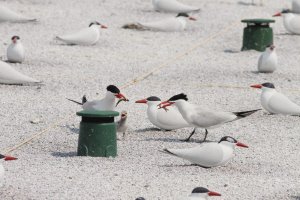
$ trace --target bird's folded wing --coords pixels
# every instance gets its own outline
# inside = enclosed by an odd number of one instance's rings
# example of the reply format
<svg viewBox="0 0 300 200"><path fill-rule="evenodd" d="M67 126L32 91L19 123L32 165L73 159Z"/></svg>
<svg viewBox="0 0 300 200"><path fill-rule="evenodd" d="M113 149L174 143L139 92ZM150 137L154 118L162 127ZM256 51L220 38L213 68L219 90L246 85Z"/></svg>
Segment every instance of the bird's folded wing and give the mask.
<svg viewBox="0 0 300 200"><path fill-rule="evenodd" d="M274 111L274 113L289 114L300 114L300 106L299 106L290 100L284 95L280 93L276 93L270 98L268 106L271 110L272 111Z"/></svg>

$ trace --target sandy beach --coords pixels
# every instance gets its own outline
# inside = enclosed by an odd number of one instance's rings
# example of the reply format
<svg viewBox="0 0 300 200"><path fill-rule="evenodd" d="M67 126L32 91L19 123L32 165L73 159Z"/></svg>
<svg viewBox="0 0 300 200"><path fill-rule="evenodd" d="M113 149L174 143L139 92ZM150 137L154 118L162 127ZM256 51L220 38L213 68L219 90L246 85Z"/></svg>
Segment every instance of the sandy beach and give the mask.
<svg viewBox="0 0 300 200"><path fill-rule="evenodd" d="M290 5L290 1L280 0L264 0L264 6L245 5L252 1L218 0L181 0L187 4L199 6L202 12L194 14L198 21L189 21L186 31L172 33L129 30L121 29L122 25L132 22L158 20L175 14L154 12L150 0L132 0L128 1L106 0L90 0L86 1L74 0L3 0L0 4L24 15L38 19L37 23L0 23L0 55L5 61L7 48L13 35L19 35L26 51L25 63L19 64L10 64L19 71L42 81L40 86L26 86L0 85L1 97L0 152L16 156L19 160L3 163L6 170L4 185L0 190L0 200L37 200L45 199L58 200L72 199L125 200L133 200L141 195L148 200L181 200L186 198L195 187L202 186L221 193L221 197L209 198L219 200L300 200L300 169L299 148L300 132L299 117L278 115L269 115L266 111L262 110L244 119L210 130L208 141L219 141L222 136L229 135L249 145L248 149L238 148L232 161L224 166L207 169L192 165L187 161L158 152L164 148L183 148L197 146L204 136L204 129L199 129L190 144L179 140L188 136L192 129L188 128L165 132L157 129L147 120L146 105L134 104L136 100L155 95L165 99L182 92L187 94L190 102L214 109L228 111L240 111L261 108L260 99L260 91L249 87L250 85L268 82L274 83L276 88L300 106L300 36L286 34L281 17L273 24L274 40L279 61L278 70L271 74L256 74L259 51L241 51L244 24L239 21L249 18L272 18L273 14ZM80 118L75 113L81 110L80 106L66 100L68 98L79 100L85 94L89 100L100 98L105 94L105 87L110 84L115 84L131 101L122 103L117 107L117 111L127 110L129 119L129 128L125 140L118 141L118 157L111 158L76 157ZM92 46L69 46L55 40L56 36L75 31L88 26L95 19L109 28L101 31L101 37L97 44ZM23 146L16 146L32 136L37 137ZM32 124L30 120L39 120L38 124Z"/></svg>

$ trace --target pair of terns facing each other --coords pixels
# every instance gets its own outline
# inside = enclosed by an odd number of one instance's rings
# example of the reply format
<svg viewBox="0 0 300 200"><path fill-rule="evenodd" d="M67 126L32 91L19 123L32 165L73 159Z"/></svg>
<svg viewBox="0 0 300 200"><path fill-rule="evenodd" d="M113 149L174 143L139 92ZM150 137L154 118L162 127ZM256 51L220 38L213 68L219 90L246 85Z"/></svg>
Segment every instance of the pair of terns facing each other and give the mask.
<svg viewBox="0 0 300 200"><path fill-rule="evenodd" d="M189 103L186 95L182 93L174 96L169 99L169 100L162 102L158 104L159 108L164 108L168 107L174 104L177 108L183 119L188 123L190 127L194 127L195 128L190 135L185 141L189 141L195 132L196 128L205 128L205 136L203 141L205 141L208 133L208 129L219 127L223 124L237 120L248 116L252 114L261 109L257 109L248 111L238 112L227 112L221 111L211 110L207 108L196 105ZM172 120L174 118L170 115L168 120Z"/></svg>
<svg viewBox="0 0 300 200"><path fill-rule="evenodd" d="M92 45L96 43L99 40L100 36L100 28L102 28L106 29L107 27L104 25L100 24L100 23L95 21L95 22L90 23L89 27L82 29L74 33L69 34L55 37L58 39L68 44L73 45Z"/></svg>
<svg viewBox="0 0 300 200"><path fill-rule="evenodd" d="M176 17L172 17L164 19L159 21L149 22L139 22L135 24L127 24L123 26L123 28L128 29L148 30L166 32L174 32L181 31L185 30L187 22L187 19L191 20L196 21L196 18L192 17L185 13L179 13Z"/></svg>

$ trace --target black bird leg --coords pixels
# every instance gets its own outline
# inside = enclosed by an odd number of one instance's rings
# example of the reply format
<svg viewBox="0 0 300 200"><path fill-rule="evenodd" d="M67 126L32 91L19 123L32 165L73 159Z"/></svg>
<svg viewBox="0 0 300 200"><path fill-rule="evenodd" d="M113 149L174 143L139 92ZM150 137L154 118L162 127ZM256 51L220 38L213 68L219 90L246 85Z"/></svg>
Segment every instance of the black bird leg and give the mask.
<svg viewBox="0 0 300 200"><path fill-rule="evenodd" d="M182 141L188 142L190 139L194 134L196 130L196 128L194 128L190 135L187 139L186 139Z"/></svg>
<svg viewBox="0 0 300 200"><path fill-rule="evenodd" d="M205 131L205 136L202 142L205 142L208 134L208 130L206 128Z"/></svg>

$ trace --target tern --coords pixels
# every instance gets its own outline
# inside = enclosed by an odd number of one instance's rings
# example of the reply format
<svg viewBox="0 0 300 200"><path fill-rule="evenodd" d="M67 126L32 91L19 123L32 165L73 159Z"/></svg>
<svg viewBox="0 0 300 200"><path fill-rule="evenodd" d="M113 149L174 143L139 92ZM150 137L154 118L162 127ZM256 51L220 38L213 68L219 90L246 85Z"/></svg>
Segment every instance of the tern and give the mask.
<svg viewBox="0 0 300 200"><path fill-rule="evenodd" d="M285 9L280 12L276 14L272 15L274 16L272 17L283 16L283 22L285 29L289 32L293 34L300 34L300 14L296 14L292 12L292 11L288 9Z"/></svg>
<svg viewBox="0 0 300 200"><path fill-rule="evenodd" d="M2 163L3 161L7 161L16 160L17 158L11 156L7 156L0 154L0 187L4 186L3 185L5 171L3 166Z"/></svg>
<svg viewBox="0 0 300 200"><path fill-rule="evenodd" d="M165 108L174 104L176 106L183 117L191 126L202 128L205 128L205 136L203 142L205 141L208 133L208 129L210 129L218 127L225 123L234 121L248 116L252 114L261 109L252 110L240 112L228 112L211 110L205 107L201 107L197 105L191 104L188 101L187 95L181 93L170 98L170 99L159 104L159 108ZM195 132L195 128L190 135L185 141L189 141L192 136Z"/></svg>
<svg viewBox="0 0 300 200"><path fill-rule="evenodd" d="M24 48L20 40L20 37L18 36L14 36L11 38L12 42L8 47L7 50L7 59L9 62L18 63L22 63L24 61L25 55Z"/></svg>
<svg viewBox="0 0 300 200"><path fill-rule="evenodd" d="M128 127L127 122L127 111L122 111L121 114L121 116L119 120L116 124L117 124L117 132L123 133L123 139L125 138L125 134L127 130Z"/></svg>
<svg viewBox="0 0 300 200"><path fill-rule="evenodd" d="M208 168L220 166L227 164L233 157L234 155L234 150L236 146L241 147L247 148L249 147L245 144L238 142L235 138L228 136L223 136L219 142L215 142L203 143L192 148L182 149L163 149L163 152L171 155L179 157L183 159L187 160L193 164L199 165L200 166L204 168Z"/></svg>
<svg viewBox="0 0 300 200"><path fill-rule="evenodd" d="M275 71L277 67L278 63L277 55L275 50L275 46L273 45L268 45L266 49L260 56L258 62L258 71L264 73L271 73Z"/></svg>
<svg viewBox="0 0 300 200"><path fill-rule="evenodd" d="M89 27L81 30L75 33L70 34L61 36L57 36L56 38L68 44L73 45L92 45L96 43L99 40L100 36L100 30L98 29L102 28L106 29L107 28L106 26L101 24L98 22L93 22L91 23L90 23Z"/></svg>
<svg viewBox="0 0 300 200"><path fill-rule="evenodd" d="M266 82L268 83L266 83L261 84L251 85L251 87L261 89L262 91L260 99L262 107L270 113L273 114L294 115L299 116L300 114L300 106L291 101L289 98L282 94L276 91L274 84Z"/></svg>
<svg viewBox="0 0 300 200"><path fill-rule="evenodd" d="M89 101L88 102L84 94L82 101L83 102L80 102L70 99L67 98L68 100L76 103L80 105L82 105L82 107L84 110L88 110L105 111L103 110L109 111L113 111L118 104L122 101L129 101L124 95L120 93L120 91L117 87L113 85L109 85L106 89L107 90L106 94L104 98L100 100ZM119 100L116 104L115 102L116 98L120 99Z"/></svg>
<svg viewBox="0 0 300 200"><path fill-rule="evenodd" d="M180 13L175 17L167 18L163 20L152 22L140 22L136 24L127 24L123 26L123 28L128 29L148 30L166 32L174 32L181 31L185 30L187 22L187 19L195 21L197 19L193 17L192 17L185 13Z"/></svg>
<svg viewBox="0 0 300 200"><path fill-rule="evenodd" d="M188 200L206 200L209 198L207 197L214 196L221 196L221 194L213 191L208 190L207 188L201 187L197 187L193 189L191 194L189 195Z"/></svg>
<svg viewBox="0 0 300 200"><path fill-rule="evenodd" d="M155 11L167 12L180 13L184 13L197 12L201 9L193 6L186 5L177 1L178 0L152 0L152 3Z"/></svg>
<svg viewBox="0 0 300 200"><path fill-rule="evenodd" d="M5 7L1 6L0 7L0 22L33 22L37 21L36 19L28 18L9 9Z"/></svg>
<svg viewBox="0 0 300 200"><path fill-rule="evenodd" d="M183 118L182 116L176 107L170 107L170 109L168 109L168 112L163 111L165 110L157 109L157 105L161 103L161 99L155 96L151 96L146 99L142 99L135 102L136 103L142 103L147 104L148 108L147 109L147 115L150 122L157 127L164 130L171 130L183 128L187 127L191 127Z"/></svg>
<svg viewBox="0 0 300 200"><path fill-rule="evenodd" d="M22 84L35 83L39 83L41 82L37 80L27 76L19 72L12 67L8 64L2 61L0 61L0 84Z"/></svg>

